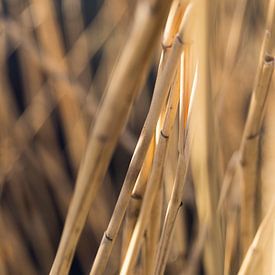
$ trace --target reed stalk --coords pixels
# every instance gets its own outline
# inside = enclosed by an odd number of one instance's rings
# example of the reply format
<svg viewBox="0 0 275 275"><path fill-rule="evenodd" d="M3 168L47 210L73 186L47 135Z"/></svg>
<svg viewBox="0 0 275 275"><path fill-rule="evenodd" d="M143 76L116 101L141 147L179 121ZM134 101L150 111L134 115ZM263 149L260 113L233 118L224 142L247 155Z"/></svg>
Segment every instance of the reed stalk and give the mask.
<svg viewBox="0 0 275 275"><path fill-rule="evenodd" d="M165 27L163 36L162 41L163 50L162 51L161 58L158 71L157 82L158 82L165 65L169 56L169 49L172 45L176 35L178 31L179 25L181 21L182 15L185 8L184 1L179 0L173 1L170 10L167 21ZM126 221L124 229L125 238L123 238L123 244L122 246L123 254L122 260L124 260L124 255L128 247L129 242L137 220L142 201L145 191L145 185L147 181L148 177L148 173L150 172L151 168L147 170L146 177L141 177L142 173L142 169L141 171L132 193L126 217ZM160 116L157 127L159 125L161 130L164 118L164 111ZM157 139L160 133L156 129ZM143 167L147 161L145 158ZM148 150L146 157L149 153ZM148 157L152 157L152 155ZM152 139L155 140L155 138Z"/></svg>
<svg viewBox="0 0 275 275"><path fill-rule="evenodd" d="M167 56L167 62L157 79L154 91L152 102L142 131L127 173L112 217L108 227L104 235L92 268L91 274L101 274L105 267L115 239L117 235L127 207L134 184L137 178L154 132L158 119L168 93L170 85L176 69L175 65L179 59L183 46L181 42L181 38L183 34L183 26L171 49L169 49L169 59Z"/></svg>
<svg viewBox="0 0 275 275"><path fill-rule="evenodd" d="M160 242L157 255L157 261L156 268L154 274L163 274L166 264L169 252L175 221L176 217L181 206L182 192L175 192L182 188L183 190L183 184L186 179L186 175L187 168L186 164L187 160L182 154L180 154L177 166L177 170L175 182L171 199L169 202L164 223L162 230Z"/></svg>
<svg viewBox="0 0 275 275"><path fill-rule="evenodd" d="M152 102L154 102L154 97L156 101L153 105L150 105L154 107L150 109L143 129L145 134L141 133L141 137L146 141L146 143L140 139L137 148L141 147L148 148L146 144L150 141L153 134L153 129L154 129L162 107L161 105L164 103L164 95L160 96L160 93L168 93L168 88L172 79L172 77L175 72L175 65L181 53L183 46L181 42L181 37L182 37L186 21L186 16L182 22L183 23L181 26L180 31L172 47L170 55L166 65L162 73L164 77L160 77L156 84L155 89L154 95ZM122 212L121 214L118 206L117 216L123 217L128 201L129 193L132 191L127 188L129 190L125 195L121 191L120 197L126 202L121 202L122 207ZM130 165L131 168L131 164L136 164L132 167L141 167L141 161L145 158L141 155L135 159L135 153ZM134 174L130 175L129 169L123 186L129 186L130 182L129 179L134 179L138 176ZM122 218L118 224L111 221L109 225L109 229L117 229L112 232L118 232L118 226L121 222ZM143 149L139 151L144 155ZM128 195L125 200L124 198L126 194ZM135 170L130 173L136 173ZM119 197L118 202L119 204L120 199ZM127 180L129 183L126 184Z"/></svg>
<svg viewBox="0 0 275 275"><path fill-rule="evenodd" d="M105 174L120 133L125 124L136 94L143 83L147 74L154 48L160 33L161 28L169 9L170 1L159 1L152 3L142 1L138 6L132 32L113 74L92 131L90 137L86 153L82 162L77 179L76 187L69 210L58 250L50 274L67 274L69 270L76 246L81 232L83 228L90 208Z"/></svg>
<svg viewBox="0 0 275 275"><path fill-rule="evenodd" d="M266 31L263 43L253 92L252 93L247 120L245 126L240 147L240 161L242 169L243 179L243 190L241 218L242 225L241 230L242 253L245 253L253 239L257 226L257 220L254 214L256 210L256 195L258 182L259 168L259 143L268 94L274 68L274 58L268 54L268 50L270 46L270 33Z"/></svg>
<svg viewBox="0 0 275 275"><path fill-rule="evenodd" d="M146 249L147 247L146 253L146 257L151 260L148 261L146 270L146 274L153 274L157 249L161 232L162 224L163 216L162 218L163 208L163 202L164 198L163 187L163 178L162 176L161 181L158 189L156 193L156 194L152 208L151 216L147 229L146 234L148 234L148 238L146 238Z"/></svg>
<svg viewBox="0 0 275 275"><path fill-rule="evenodd" d="M66 133L69 151L74 169L77 171L87 143L87 131L82 113L75 93L71 85L67 85L67 83L63 81L56 82L54 87L56 92L52 95L58 97L61 93L63 97L60 103L61 116L63 121L64 129ZM54 15L52 12L54 3L52 1L36 0L32 0L33 8L33 15L36 20L39 21L37 17L40 10L43 10L45 16L41 19L41 23L37 29L39 41L43 50L51 56L52 56L55 62L59 63L59 67L62 72L68 72L68 67L64 58L64 53L61 38ZM51 40L48 39L48 33L51 33Z"/></svg>
<svg viewBox="0 0 275 275"><path fill-rule="evenodd" d="M195 95L192 116L190 123L190 128L192 139L191 162L198 215L199 225L208 224L208 236L205 242L203 256L203 260L206 273L211 275L222 274L223 270L224 248L221 219L217 214L216 209L218 203L221 181L221 176L222 172L219 159L219 151L217 135L217 129L213 101L213 96L210 83L210 59L209 55L210 45L210 39L209 35L212 29L212 25L210 25L210 16L213 6L211 1L206 0L196 4L194 11L197 19L197 28L195 32L194 57L198 62L198 77L197 90Z"/></svg>
<svg viewBox="0 0 275 275"><path fill-rule="evenodd" d="M238 239L240 215L240 187L242 182L241 173L240 158L239 151L236 151L232 156L228 164L223 181L222 187L219 200L218 207L218 213L225 218L226 227L225 230L225 243L224 266L224 274L231 274L234 255L237 250ZM237 257L234 258L237 259Z"/></svg>
<svg viewBox="0 0 275 275"><path fill-rule="evenodd" d="M178 148L179 152L178 160L175 179L172 193L168 205L165 218L158 249L157 256L156 264L154 274L163 274L164 272L169 253L174 228L177 215L182 204L183 192L187 174L190 156L189 151L189 146L187 138L187 123L189 107L189 100L191 92L190 77L191 79L190 49L187 41L184 41L185 44L184 59L181 59L180 74L180 88L180 116L179 123L180 123Z"/></svg>
<svg viewBox="0 0 275 275"><path fill-rule="evenodd" d="M167 264L169 272L173 273L177 273L181 270L181 266L183 265L185 260L185 256L188 252L187 243L187 233L188 223L186 219L185 210L184 206L180 210L178 217L175 222L175 227L173 235L174 236L171 245L169 255L167 260ZM164 180L164 198L162 220L164 221L165 216L165 212L172 193L174 181L176 176L177 165L175 165L178 161L178 150L179 132L181 127L180 125L178 115L177 118L176 125L174 126L172 135L170 136L167 150L167 154L164 166L165 167L163 176ZM180 100L179 113L181 106L181 96Z"/></svg>
<svg viewBox="0 0 275 275"><path fill-rule="evenodd" d="M121 258L122 262L123 262L131 237L137 220L146 186L149 175L151 170L155 148L155 137L153 137L149 147L148 151L144 160L144 163L140 172L132 193L130 202L126 212L125 222L123 230L122 255Z"/></svg>
<svg viewBox="0 0 275 275"><path fill-rule="evenodd" d="M166 154L167 145L169 137L171 133L175 118L179 99L179 79L177 78L174 83L169 97L169 102L167 106L165 119L163 127L157 145L154 157L152 169L148 182L141 209L129 246L127 251L126 256L121 269L120 274L131 274L133 268L136 262L137 258L141 245L144 233L148 225L149 220L152 208L158 188L160 188L160 183L162 178L163 166Z"/></svg>

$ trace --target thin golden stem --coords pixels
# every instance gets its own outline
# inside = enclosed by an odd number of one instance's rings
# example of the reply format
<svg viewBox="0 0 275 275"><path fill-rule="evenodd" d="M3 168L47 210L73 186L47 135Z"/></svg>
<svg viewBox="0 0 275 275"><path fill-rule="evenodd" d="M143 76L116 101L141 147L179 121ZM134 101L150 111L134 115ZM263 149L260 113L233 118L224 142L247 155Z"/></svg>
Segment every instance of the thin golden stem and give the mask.
<svg viewBox="0 0 275 275"><path fill-rule="evenodd" d="M189 153L188 147L186 126L187 122L187 116L189 108L189 101L191 90L190 80L191 76L191 66L189 58L190 50L188 44L185 49L182 55L180 66L180 98L179 141L178 147L179 153L175 179L172 193L167 209L158 249L157 258L154 274L163 274L164 272L169 253L174 228L177 215L182 204L183 191L188 169L189 159L190 158Z"/></svg>
<svg viewBox="0 0 275 275"><path fill-rule="evenodd" d="M136 262L137 257L140 249L143 236L148 224L153 203L162 178L162 171L166 153L168 139L172 129L174 123L179 97L179 82L180 81L176 80L174 86L171 90L171 93L169 98L169 102L167 107L165 120L157 146L154 158L152 170L149 179L144 198L141 209L140 214L135 227L123 265L120 274L131 274L133 268Z"/></svg>
<svg viewBox="0 0 275 275"><path fill-rule="evenodd" d="M84 158L78 174L75 191L70 205L64 228L58 250L50 274L67 274L69 270L76 247L78 241L86 220L89 210L94 199L101 184L105 174L120 133L127 121L127 119L137 92L143 84L147 74L156 42L159 37L162 25L165 19L169 9L170 1L158 1L154 3L150 3L143 1L138 5L132 32L130 36L113 74L92 131Z"/></svg>
<svg viewBox="0 0 275 275"><path fill-rule="evenodd" d="M217 127L215 119L215 111L213 103L213 97L210 80L210 58L209 54L210 46L210 38L209 33L211 33L210 16L214 2L208 0L204 0L197 4L195 9L197 21L196 37L194 41L194 54L198 64L198 80L196 93L194 99L194 104L192 110L192 117L190 121L190 128L192 139L191 163L199 222L199 226L208 225L208 237L205 243L203 256L205 272L212 275L219 274L223 272L224 249L221 220L216 211L219 196L222 170L220 169L219 152L217 133Z"/></svg>
<svg viewBox="0 0 275 275"><path fill-rule="evenodd" d="M115 208L110 222L101 242L97 255L92 268L91 274L101 274L105 268L107 261L112 249L112 247L117 235L127 207L134 184L137 178L150 143L159 117L161 111L165 102L173 78L176 70L176 66L183 48L182 40L184 31L186 26L186 17L173 45L169 50L170 52L167 58L167 62L164 66L157 79L154 91L152 102L141 134L133 156L126 176Z"/></svg>
<svg viewBox="0 0 275 275"><path fill-rule="evenodd" d="M258 181L259 143L264 114L265 114L266 104L270 85L274 68L274 58L272 57L266 52L270 42L270 33L267 31L264 39L255 83L249 108L248 115L240 146L240 160L243 176L243 193L241 209L241 220L242 224L241 231L242 253L244 254L248 248L256 232L257 222L256 218L254 214L256 210L256 193Z"/></svg>
<svg viewBox="0 0 275 275"><path fill-rule="evenodd" d="M153 137L147 153L141 170L137 180L135 186L131 195L131 199L127 210L125 220L125 224L123 230L122 254L121 258L123 262L129 243L136 223L140 209L144 193L145 193L146 184L151 170L154 152L155 150L155 138Z"/></svg>

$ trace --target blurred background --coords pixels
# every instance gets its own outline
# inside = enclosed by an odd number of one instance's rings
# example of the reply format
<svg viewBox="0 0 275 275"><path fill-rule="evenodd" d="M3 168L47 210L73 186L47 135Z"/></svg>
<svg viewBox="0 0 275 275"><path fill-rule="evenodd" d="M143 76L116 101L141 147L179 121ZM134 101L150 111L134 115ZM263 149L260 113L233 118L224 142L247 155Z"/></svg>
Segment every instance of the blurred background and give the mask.
<svg viewBox="0 0 275 275"><path fill-rule="evenodd" d="M98 106L113 69L130 31L136 4L136 0L0 0L0 7L0 274L48 274L56 252L79 167ZM232 154L239 146L255 77L266 20L268 0L215 0L213 6L211 42L211 82L214 98L223 154L223 167L227 164ZM71 270L71 274L88 274L103 233L108 224L141 129L149 107L155 80L161 46L159 42L159 50L155 55L155 63L152 67L147 83L136 102L127 126L121 136L111 162L103 185L91 209L87 223L80 240ZM260 210L258 214L263 217L275 193L274 173L275 161L275 99L273 78L262 135L261 150L261 199L257 202ZM180 274L181 266L187 256L196 230L197 214L191 177L185 195L181 221L185 230L181 230L182 242L173 252L169 258L166 274ZM106 274L118 274L121 236L115 246ZM203 266L199 272L203 275Z"/></svg>

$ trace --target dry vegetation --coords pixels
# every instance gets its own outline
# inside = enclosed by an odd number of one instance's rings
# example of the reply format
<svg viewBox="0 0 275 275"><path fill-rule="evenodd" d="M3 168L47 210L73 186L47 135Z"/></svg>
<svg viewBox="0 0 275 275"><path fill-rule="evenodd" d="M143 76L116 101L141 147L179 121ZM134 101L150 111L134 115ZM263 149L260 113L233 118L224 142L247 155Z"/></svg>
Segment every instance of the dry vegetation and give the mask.
<svg viewBox="0 0 275 275"><path fill-rule="evenodd" d="M0 274L92 274L148 274L267 275L275 275L275 80L274 73L275 37L275 0L189 0L101 0L94 1L82 0L1 0L0 26Z"/></svg>

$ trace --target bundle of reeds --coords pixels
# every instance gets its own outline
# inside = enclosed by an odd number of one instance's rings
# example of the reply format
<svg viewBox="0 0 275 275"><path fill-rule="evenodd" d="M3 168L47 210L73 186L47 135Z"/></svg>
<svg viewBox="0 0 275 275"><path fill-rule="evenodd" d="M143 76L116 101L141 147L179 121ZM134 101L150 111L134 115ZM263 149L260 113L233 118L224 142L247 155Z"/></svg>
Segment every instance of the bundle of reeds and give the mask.
<svg viewBox="0 0 275 275"><path fill-rule="evenodd" d="M274 182L275 148L272 143L275 134L274 121L274 26L275 0L231 1L187 0L93 1L61 0L1 0L0 97L0 274L123 274L210 274L275 274L275 186Z"/></svg>

